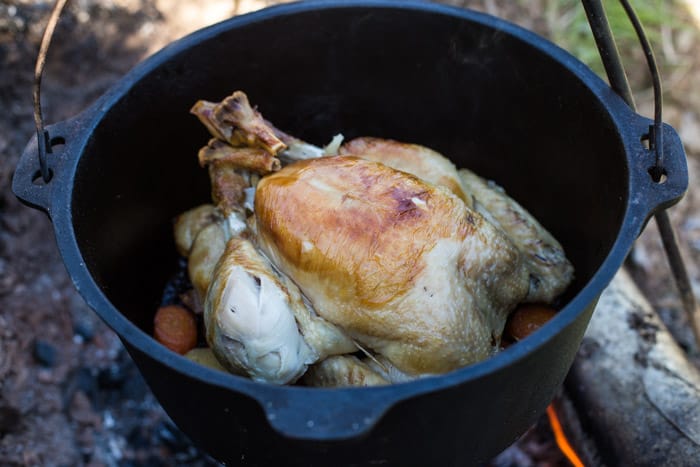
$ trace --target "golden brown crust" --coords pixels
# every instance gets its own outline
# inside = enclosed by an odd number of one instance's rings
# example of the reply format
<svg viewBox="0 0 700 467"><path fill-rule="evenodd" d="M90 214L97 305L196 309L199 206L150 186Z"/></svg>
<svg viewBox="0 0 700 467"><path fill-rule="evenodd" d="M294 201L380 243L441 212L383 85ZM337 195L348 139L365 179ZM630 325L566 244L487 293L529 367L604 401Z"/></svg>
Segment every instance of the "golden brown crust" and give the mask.
<svg viewBox="0 0 700 467"><path fill-rule="evenodd" d="M464 237L475 227L476 217L468 216L461 202L442 189L428 185L416 178L393 170L381 164L354 157L329 157L295 163L273 175L262 179L258 186L255 207L259 233L273 243L285 260L302 270L322 275L329 284L340 284L338 300L356 300L364 307L380 307L403 293L412 286L412 278L422 270L421 255L432 248L438 239L457 235ZM323 209L309 209L308 206L323 206Z"/></svg>
<svg viewBox="0 0 700 467"><path fill-rule="evenodd" d="M379 162L395 169L410 173L430 183L446 187L456 195L469 206L469 201L462 189L461 183L456 168L452 162L437 152L420 145L404 143L392 140L369 137L359 137L345 143L340 147L339 155L356 155L368 160Z"/></svg>
<svg viewBox="0 0 700 467"><path fill-rule="evenodd" d="M527 293L527 276L517 251L507 238L445 188L434 186L382 164L355 157L340 156L297 162L260 181L256 195L256 241L271 261L296 282L322 317L339 326L360 343L385 356L402 371L409 374L442 373L488 357L493 347L492 337L500 335L507 313Z"/></svg>

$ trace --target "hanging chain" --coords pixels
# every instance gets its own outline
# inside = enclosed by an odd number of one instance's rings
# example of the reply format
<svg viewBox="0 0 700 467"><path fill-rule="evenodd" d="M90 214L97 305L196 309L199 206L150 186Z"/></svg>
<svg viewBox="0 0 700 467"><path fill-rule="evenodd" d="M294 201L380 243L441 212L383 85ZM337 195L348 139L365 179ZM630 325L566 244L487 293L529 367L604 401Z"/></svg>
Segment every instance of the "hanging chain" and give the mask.
<svg viewBox="0 0 700 467"><path fill-rule="evenodd" d="M33 106L38 146L40 168L40 172L44 182L48 183L52 177L48 167L47 154L51 153L51 143L49 135L44 126L43 116L41 106L41 82L47 54L51 40L62 11L68 0L56 0L52 10L45 30L42 38L35 68L33 92Z"/></svg>

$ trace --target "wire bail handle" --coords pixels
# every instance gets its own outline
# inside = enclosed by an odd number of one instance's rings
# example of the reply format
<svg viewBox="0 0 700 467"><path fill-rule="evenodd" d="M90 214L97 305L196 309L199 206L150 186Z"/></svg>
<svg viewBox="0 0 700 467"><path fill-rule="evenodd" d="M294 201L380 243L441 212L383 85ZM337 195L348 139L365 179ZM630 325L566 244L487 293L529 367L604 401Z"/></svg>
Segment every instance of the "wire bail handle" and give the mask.
<svg viewBox="0 0 700 467"><path fill-rule="evenodd" d="M613 88L634 110L635 106L630 88L603 8L600 0L582 0L607 74ZM660 75L651 46L645 34L641 23L627 0L620 0L634 28L644 52L653 82L654 96L654 124L650 126L649 137L650 149L655 152L655 165L651 173L655 181L660 181L665 174L663 145L662 94ZM56 0L53 7L45 30L43 34L35 68L33 94L34 117L37 135L40 169L41 176L46 184L50 181L51 175L48 165L47 155L51 153L51 144L50 137L44 126L40 95L41 91L41 82L47 54L53 34L61 14L68 0Z"/></svg>
<svg viewBox="0 0 700 467"><path fill-rule="evenodd" d="M52 174L48 165L48 156L52 151L51 149L52 145L50 136L44 125L43 116L41 106L41 82L47 55L51 40L62 11L68 0L56 0L52 10L46 27L43 34L38 55L34 74L33 97L33 109L37 138L40 169L40 174L44 182L47 183L51 180Z"/></svg>
<svg viewBox="0 0 700 467"><path fill-rule="evenodd" d="M633 95L622 64L601 0L582 0L587 17L612 89L625 100L630 107L636 111ZM648 134L649 150L655 153L655 163L648 172L656 183L663 183L666 173L664 156L662 111L663 99L660 75L653 51L640 20L627 0L619 0L634 28L643 50L653 83L654 105L654 123L650 126ZM654 215L663 245L683 307L692 329L698 347L700 347L700 312L684 261L681 255L674 229L667 211L663 210Z"/></svg>
<svg viewBox="0 0 700 467"><path fill-rule="evenodd" d="M620 56L602 4L600 0L582 0L593 35L612 89L635 111L636 107L631 89L621 62ZM619 0L635 30L635 32L642 47L652 80L654 100L654 121L649 130L649 149L655 152L655 163L651 174L655 181L660 181L665 173L663 145L663 122L662 115L663 99L660 74L652 48L639 19L627 0Z"/></svg>

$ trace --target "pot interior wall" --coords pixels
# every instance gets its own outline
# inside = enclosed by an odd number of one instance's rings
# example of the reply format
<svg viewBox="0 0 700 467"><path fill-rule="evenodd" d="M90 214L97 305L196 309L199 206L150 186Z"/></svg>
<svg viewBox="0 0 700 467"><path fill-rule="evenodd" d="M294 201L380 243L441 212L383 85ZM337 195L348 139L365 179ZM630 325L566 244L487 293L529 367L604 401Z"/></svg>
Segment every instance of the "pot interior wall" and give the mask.
<svg viewBox="0 0 700 467"><path fill-rule="evenodd" d="M128 91L107 111L89 140L80 161L74 185L72 212L78 242L89 270L115 307L149 333L154 311L159 302L164 283L173 272L177 259L172 239L172 220L178 213L208 200L208 174L197 165L197 150L208 141L208 133L188 111L197 99L219 100L235 90L244 90L265 116L284 130L320 145L340 131L347 137L370 135L423 144L442 152L455 162L497 182L526 207L561 241L576 268L576 282L569 292L572 296L592 277L613 244L622 221L627 192L627 173L624 150L608 115L581 80L548 55L509 34L468 19L408 10L343 8L276 18L269 17L233 28L218 26L180 52L168 52L169 58L132 84Z"/></svg>

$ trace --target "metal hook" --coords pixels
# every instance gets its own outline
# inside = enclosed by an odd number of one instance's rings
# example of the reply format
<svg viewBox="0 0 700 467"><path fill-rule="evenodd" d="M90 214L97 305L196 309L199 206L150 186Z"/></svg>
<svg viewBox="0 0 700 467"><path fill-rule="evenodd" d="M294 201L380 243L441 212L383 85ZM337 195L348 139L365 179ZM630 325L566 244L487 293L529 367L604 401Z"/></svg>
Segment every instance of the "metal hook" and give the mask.
<svg viewBox="0 0 700 467"><path fill-rule="evenodd" d="M48 183L52 177L48 167L47 154L51 153L51 141L47 130L45 130L40 98L41 90L41 82L46 59L51 40L62 11L68 0L56 0L52 10L45 30L42 38L35 68L34 78L33 95L34 120L35 122L38 146L40 168L40 172L44 182Z"/></svg>

